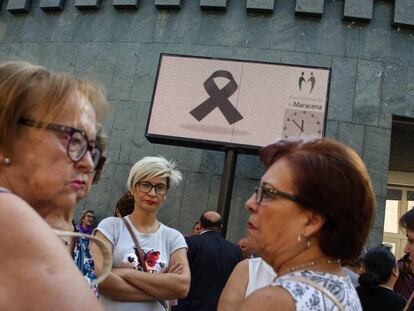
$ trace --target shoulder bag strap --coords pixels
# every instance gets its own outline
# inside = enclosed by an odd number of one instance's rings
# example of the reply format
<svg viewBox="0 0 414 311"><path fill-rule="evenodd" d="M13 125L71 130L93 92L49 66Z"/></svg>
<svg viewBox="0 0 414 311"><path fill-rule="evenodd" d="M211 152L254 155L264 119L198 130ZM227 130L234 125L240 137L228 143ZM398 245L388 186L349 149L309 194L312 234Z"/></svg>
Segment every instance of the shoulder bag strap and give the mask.
<svg viewBox="0 0 414 311"><path fill-rule="evenodd" d="M304 283L310 286L315 288L323 293L337 306L339 311L345 311L344 307L340 301L328 290L314 281L305 278L299 277L290 277L283 280L285 280L296 281L302 283Z"/></svg>
<svg viewBox="0 0 414 311"><path fill-rule="evenodd" d="M127 220L123 217L122 219L130 234L132 239L133 239L135 246L135 252L138 258L140 266L141 266L144 271L144 272L148 272L147 265L146 267L144 255L141 249L139 242L130 225Z"/></svg>
<svg viewBox="0 0 414 311"><path fill-rule="evenodd" d="M130 234L135 244L135 252L138 258L140 264L144 271L144 272L148 272L148 270L145 262L144 255L141 249L139 242L130 225L127 220L123 217L122 219ZM161 310L166 311L168 310L168 305L165 301L161 300L156 300Z"/></svg>

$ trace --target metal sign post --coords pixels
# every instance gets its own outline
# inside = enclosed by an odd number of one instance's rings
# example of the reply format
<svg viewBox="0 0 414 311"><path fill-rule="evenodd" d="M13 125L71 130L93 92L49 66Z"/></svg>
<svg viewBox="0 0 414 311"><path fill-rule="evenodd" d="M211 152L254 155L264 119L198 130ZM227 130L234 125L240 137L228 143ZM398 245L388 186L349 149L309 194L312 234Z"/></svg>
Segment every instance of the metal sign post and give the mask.
<svg viewBox="0 0 414 311"><path fill-rule="evenodd" d="M223 227L221 232L224 237L226 236L232 195L234 180L235 173L237 161L237 153L235 149L227 149L226 152L225 161L223 169L219 198L218 204L217 211L222 217Z"/></svg>

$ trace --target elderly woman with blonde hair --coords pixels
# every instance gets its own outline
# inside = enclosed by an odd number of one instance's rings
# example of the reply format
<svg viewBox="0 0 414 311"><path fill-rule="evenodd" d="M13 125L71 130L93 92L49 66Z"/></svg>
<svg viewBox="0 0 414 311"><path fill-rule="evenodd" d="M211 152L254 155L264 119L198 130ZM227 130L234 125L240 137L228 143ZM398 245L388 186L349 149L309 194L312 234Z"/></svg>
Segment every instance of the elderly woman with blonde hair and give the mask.
<svg viewBox="0 0 414 311"><path fill-rule="evenodd" d="M101 307L69 255L64 243L56 235L50 228L72 231L72 220L78 194L85 186L87 175L94 170L100 159L100 151L95 145L96 121L102 113L106 105L102 91L86 81L80 80L68 75L55 73L43 67L23 62L11 62L0 65L0 241L1 249L0 256L2 281L0 287L0 310L97 310Z"/></svg>
<svg viewBox="0 0 414 311"><path fill-rule="evenodd" d="M103 220L96 229L96 235L104 239L112 251L114 261L112 272L100 286L101 298L106 310L164 310L167 306L166 301L185 297L188 293L190 282L190 273L187 258L187 246L184 238L181 233L161 223L157 218L158 211L166 199L170 187L178 184L182 178L181 173L175 168L175 164L162 157L144 157L133 166L130 172L127 185L134 198L135 204L133 212L124 218L112 217ZM134 238L138 241L139 245L137 246Z"/></svg>

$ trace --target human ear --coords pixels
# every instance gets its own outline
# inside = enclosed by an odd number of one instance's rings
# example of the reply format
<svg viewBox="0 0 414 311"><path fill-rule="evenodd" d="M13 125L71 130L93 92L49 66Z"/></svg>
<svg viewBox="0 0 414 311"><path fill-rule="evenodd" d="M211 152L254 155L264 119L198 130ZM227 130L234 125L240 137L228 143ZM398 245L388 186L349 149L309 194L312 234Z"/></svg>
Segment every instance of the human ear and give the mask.
<svg viewBox="0 0 414 311"><path fill-rule="evenodd" d="M319 232L326 220L323 216L318 213L311 211L306 211L307 222L306 222L303 234L305 238L307 238Z"/></svg>
<svg viewBox="0 0 414 311"><path fill-rule="evenodd" d="M399 271L398 266L396 266L392 269L392 273L397 279L399 276Z"/></svg>

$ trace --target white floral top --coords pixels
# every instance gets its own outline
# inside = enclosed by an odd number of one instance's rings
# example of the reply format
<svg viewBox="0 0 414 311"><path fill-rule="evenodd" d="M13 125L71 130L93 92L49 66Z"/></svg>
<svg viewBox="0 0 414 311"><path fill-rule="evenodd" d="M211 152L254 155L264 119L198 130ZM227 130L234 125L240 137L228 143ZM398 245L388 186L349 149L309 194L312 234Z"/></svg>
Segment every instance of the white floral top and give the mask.
<svg viewBox="0 0 414 311"><path fill-rule="evenodd" d="M323 272L307 270L289 273L277 278L272 282L271 286L280 286L289 292L294 300L297 311L338 311L337 307L326 294L307 284L294 280L288 280L289 278L294 277L305 278L317 283L331 292L344 307L345 311L363 311L356 291L352 284L351 279L347 276L343 277Z"/></svg>

